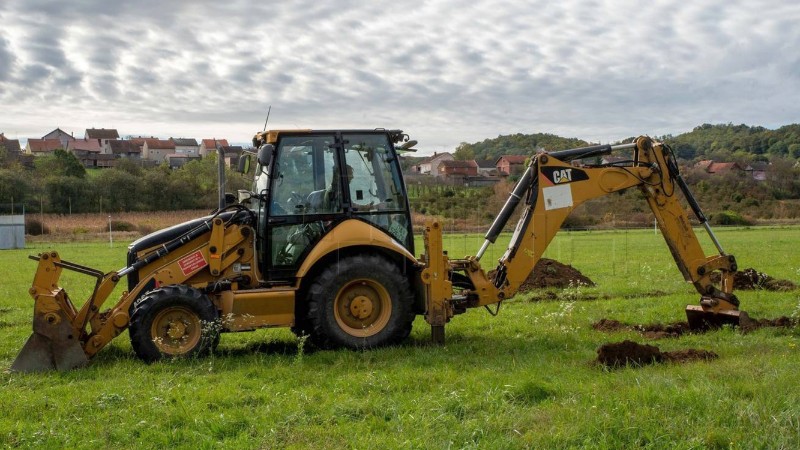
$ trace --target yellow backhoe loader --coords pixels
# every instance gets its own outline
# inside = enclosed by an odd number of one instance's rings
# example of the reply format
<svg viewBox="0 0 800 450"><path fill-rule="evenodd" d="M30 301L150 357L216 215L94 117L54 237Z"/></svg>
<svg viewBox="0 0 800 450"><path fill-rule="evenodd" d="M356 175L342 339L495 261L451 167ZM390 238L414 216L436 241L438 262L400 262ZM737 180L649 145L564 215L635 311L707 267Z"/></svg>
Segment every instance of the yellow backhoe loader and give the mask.
<svg viewBox="0 0 800 450"><path fill-rule="evenodd" d="M441 225L433 220L424 227L425 254L416 258L408 201L397 152L413 150L415 142L400 130L262 131L253 139L258 151L252 191L241 191L236 199L220 190L219 208L214 214L144 236L130 245L125 268L107 273L59 259L57 252L41 253L30 293L34 300L33 333L12 365L12 371L66 370L82 366L115 337L127 329L136 355L146 361L206 354L217 346L221 332L236 332L268 327L288 327L322 347L370 348L398 343L409 335L415 315L423 315L431 326L433 342L444 343L444 326L454 316L471 308L498 304L513 296L534 267L570 212L587 200L634 187L640 188L658 223L680 271L701 295L700 304L687 306L687 316L693 329L738 321L747 315L739 310L733 287L734 257L725 253L680 175L670 147L645 137L617 146L603 145L531 155L530 163L492 225L477 255L451 260L442 247ZM508 247L491 276L481 267L480 259L518 208L522 212ZM58 284L62 270L74 271L96 278L94 292L79 308ZM680 190L719 252L706 256L676 195ZM629 153L629 160L603 165L572 165L613 151ZM127 277L128 288L112 307L101 309L122 277ZM718 271L722 282L713 284L711 274Z"/></svg>

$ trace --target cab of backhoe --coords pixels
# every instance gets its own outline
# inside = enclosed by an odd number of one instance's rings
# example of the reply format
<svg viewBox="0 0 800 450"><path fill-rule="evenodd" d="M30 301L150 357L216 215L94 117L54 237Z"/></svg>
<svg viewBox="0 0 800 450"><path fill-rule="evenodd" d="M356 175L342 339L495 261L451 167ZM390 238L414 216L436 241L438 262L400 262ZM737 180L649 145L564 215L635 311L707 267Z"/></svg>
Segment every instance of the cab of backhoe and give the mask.
<svg viewBox="0 0 800 450"><path fill-rule="evenodd" d="M252 189L256 195L251 201L251 207L258 213L258 252L261 272L269 282L292 282L301 266L315 245L333 229L344 221L352 219L367 223L384 232L413 255L413 236L408 200L394 144L407 137L399 130L352 130L320 131L297 130L293 131L271 131L262 135L259 161Z"/></svg>

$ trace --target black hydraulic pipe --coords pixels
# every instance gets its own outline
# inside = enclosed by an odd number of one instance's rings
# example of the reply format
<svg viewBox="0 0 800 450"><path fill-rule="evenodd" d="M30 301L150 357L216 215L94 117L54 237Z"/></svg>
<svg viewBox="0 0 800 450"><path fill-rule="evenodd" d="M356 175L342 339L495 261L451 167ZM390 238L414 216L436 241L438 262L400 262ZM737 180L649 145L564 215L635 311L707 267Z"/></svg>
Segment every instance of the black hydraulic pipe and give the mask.
<svg viewBox="0 0 800 450"><path fill-rule="evenodd" d="M562 161L567 162L577 159L585 158L609 154L613 150L612 145L597 145L564 150L550 152L546 152L550 155Z"/></svg>
<svg viewBox="0 0 800 450"><path fill-rule="evenodd" d="M142 258L122 270L118 271L118 275L122 277L135 270L137 270L165 256L171 252L182 246L212 229L213 221L217 216L215 216L193 229L178 238L166 243L156 250L147 254Z"/></svg>
<svg viewBox="0 0 800 450"><path fill-rule="evenodd" d="M517 184L485 236L485 240L494 243L501 232L507 223L510 217L519 203L522 197L531 185L533 178L534 164L527 168L522 177Z"/></svg>
<svg viewBox="0 0 800 450"><path fill-rule="evenodd" d="M677 183L698 220L703 224L707 222L707 218L702 211L697 201L691 192L688 186L683 179L675 162L671 159L668 159L667 164L670 177Z"/></svg>

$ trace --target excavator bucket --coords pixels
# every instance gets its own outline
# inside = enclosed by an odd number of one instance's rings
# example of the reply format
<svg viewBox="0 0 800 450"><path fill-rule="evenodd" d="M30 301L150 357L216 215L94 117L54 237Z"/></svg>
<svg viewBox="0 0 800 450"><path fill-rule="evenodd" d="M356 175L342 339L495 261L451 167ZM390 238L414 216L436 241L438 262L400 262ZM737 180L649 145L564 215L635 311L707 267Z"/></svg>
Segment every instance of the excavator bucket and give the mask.
<svg viewBox="0 0 800 450"><path fill-rule="evenodd" d="M738 326L746 326L750 321L748 314L744 311L729 309L715 311L714 308L709 307L702 305L688 305L686 308L686 315L690 330L706 330L720 328L725 325Z"/></svg>
<svg viewBox="0 0 800 450"><path fill-rule="evenodd" d="M62 311L53 311L46 313L35 312L33 332L11 366L11 370L17 372L38 372L54 370L64 371L84 366L88 363L88 359L79 342L77 332Z"/></svg>
<svg viewBox="0 0 800 450"><path fill-rule="evenodd" d="M97 276L88 269L61 261L56 251L29 258L39 261L33 284L29 291L34 300L33 331L12 365L11 370L17 372L37 372L53 370L64 371L83 366L89 362L81 343L81 334L76 323L77 312L65 291L57 285L62 270L64 267Z"/></svg>

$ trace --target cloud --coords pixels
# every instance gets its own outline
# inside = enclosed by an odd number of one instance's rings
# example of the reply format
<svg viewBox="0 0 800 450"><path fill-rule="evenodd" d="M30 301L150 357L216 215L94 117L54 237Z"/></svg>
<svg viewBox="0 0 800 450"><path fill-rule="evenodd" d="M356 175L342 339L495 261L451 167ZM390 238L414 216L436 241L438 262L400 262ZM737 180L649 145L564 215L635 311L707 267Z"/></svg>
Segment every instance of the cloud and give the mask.
<svg viewBox="0 0 800 450"><path fill-rule="evenodd" d="M175 2L148 1L56 2L41 0L8 0L0 3L0 17L6 25L0 33L0 66L1 100L15 112L1 112L0 121L37 137L53 127L55 121L66 119L83 129L88 120L99 126L151 130L150 134L191 135L190 130L224 129L230 140L246 142L272 104L271 122L277 127L402 127L421 141L423 150L448 150L462 141L472 142L501 134L547 132L603 141L645 133L657 135L685 131L705 121L741 122L772 127L796 121L800 108L795 92L800 74L800 59L795 51L800 43L800 6L778 0L755 3L742 0L693 2L661 0L645 5L631 0L543 2L432 0L410 8L402 2L358 2L351 0L280 2L213 1Z"/></svg>

